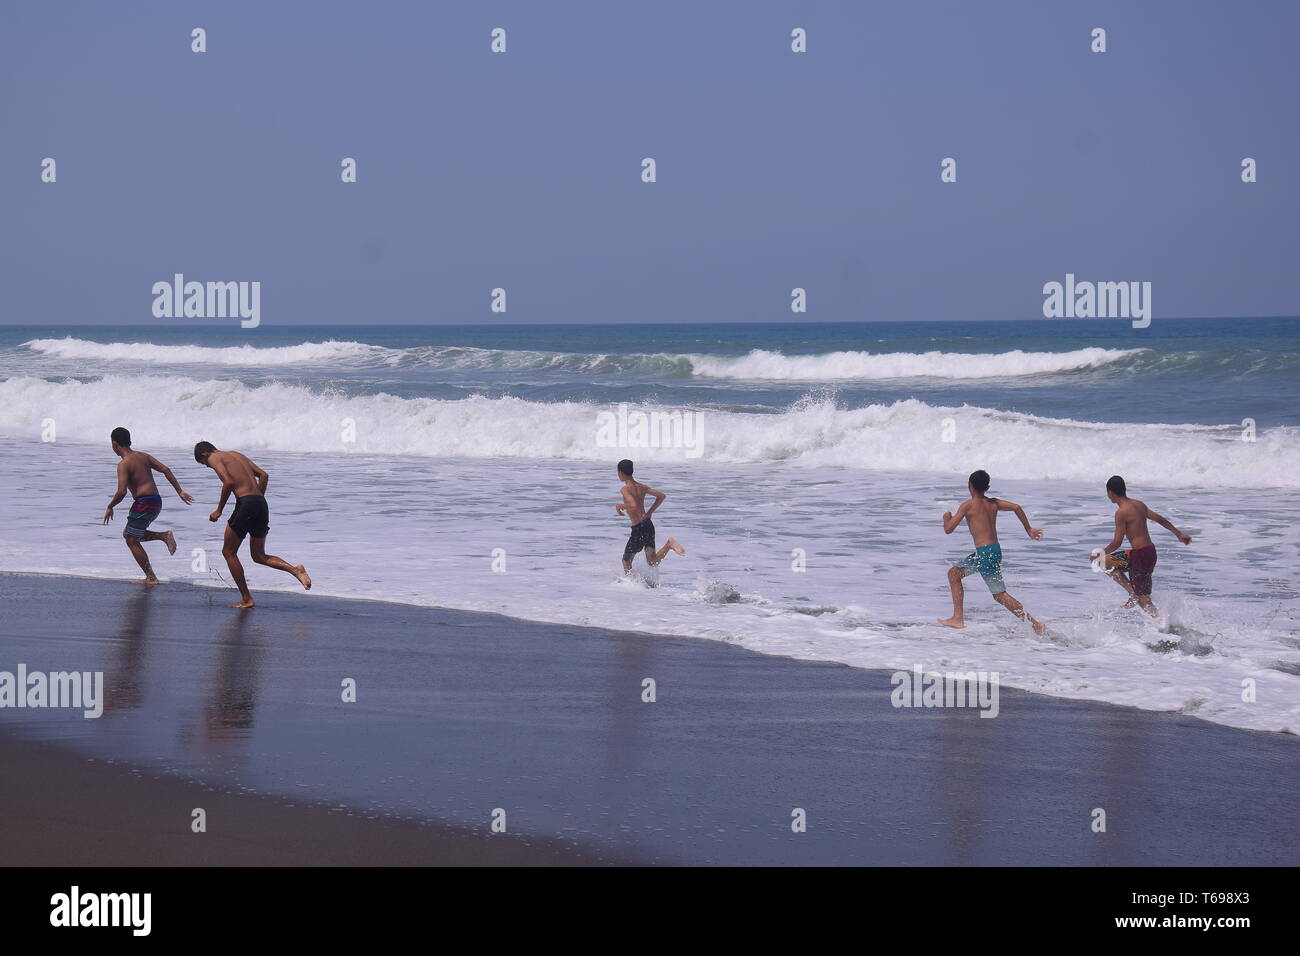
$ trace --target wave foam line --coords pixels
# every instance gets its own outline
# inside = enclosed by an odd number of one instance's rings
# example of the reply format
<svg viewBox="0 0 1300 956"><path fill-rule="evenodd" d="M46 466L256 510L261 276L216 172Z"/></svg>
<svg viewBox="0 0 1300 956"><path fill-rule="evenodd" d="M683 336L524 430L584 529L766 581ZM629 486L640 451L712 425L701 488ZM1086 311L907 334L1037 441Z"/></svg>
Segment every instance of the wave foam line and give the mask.
<svg viewBox="0 0 1300 956"><path fill-rule="evenodd" d="M629 411L697 414L699 449L602 446L599 413L618 412L614 407L581 402L543 403L511 397L446 400L375 395L352 396L279 383L250 387L236 381L165 377L110 376L89 382L17 378L0 381L0 431L38 441L46 419L54 420L59 441L102 442L116 425L129 426L142 447L190 448L198 439L241 449L424 457L613 460L623 457L725 463L773 463L965 475L980 466L1005 479L1104 481L1110 474L1121 473L1138 487L1300 488L1300 427L1279 427L1260 432L1254 442L1241 441L1239 426L1108 424L1046 418L971 406L936 407L914 399L847 410L812 396L779 413L632 406ZM353 422L356 443L343 445L344 426Z"/></svg>
<svg viewBox="0 0 1300 956"><path fill-rule="evenodd" d="M788 356L778 351L754 350L743 356L696 354L609 354L490 349L462 346L421 346L395 350L351 341L330 341L282 347L213 347L143 343L99 343L68 337L61 339L38 339L23 343L26 348L51 357L92 361L174 365L200 364L237 367L268 367L294 365L428 366L437 369L574 372L588 374L630 373L672 378L703 378L758 381L843 382L906 378L970 379L1022 377L1098 368L1136 356L1144 350L1088 348L1065 352L952 353L943 351L880 353L853 351Z"/></svg>

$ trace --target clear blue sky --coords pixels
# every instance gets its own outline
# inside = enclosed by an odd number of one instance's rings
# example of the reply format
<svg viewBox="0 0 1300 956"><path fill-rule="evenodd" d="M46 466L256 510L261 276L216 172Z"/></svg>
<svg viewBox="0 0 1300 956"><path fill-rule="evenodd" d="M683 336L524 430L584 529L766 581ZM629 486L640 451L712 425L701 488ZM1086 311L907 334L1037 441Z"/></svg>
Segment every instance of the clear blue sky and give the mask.
<svg viewBox="0 0 1300 956"><path fill-rule="evenodd" d="M1041 318L1041 284L1073 271L1080 279L1152 281L1156 317L1297 314L1297 273L1300 137L1300 2L1240 2L660 2L64 3L4 4L0 45L0 323L151 324L151 284L180 272L195 280L261 280L263 323L718 321L791 321L789 289L808 288L810 321ZM487 312L492 287L508 289L509 313ZM1241 157L1258 159L1260 182L1240 183ZM343 156L359 160L358 184L338 181ZM489 53L489 30L508 30L508 53ZM790 53L789 31L807 28L809 53ZM939 183L939 161L957 158L958 183ZM208 53L190 53L190 29L207 28ZM43 157L58 160L58 184L39 182ZM1094 26L1108 30L1108 53L1089 52ZM642 157L658 160L658 183L640 182Z"/></svg>

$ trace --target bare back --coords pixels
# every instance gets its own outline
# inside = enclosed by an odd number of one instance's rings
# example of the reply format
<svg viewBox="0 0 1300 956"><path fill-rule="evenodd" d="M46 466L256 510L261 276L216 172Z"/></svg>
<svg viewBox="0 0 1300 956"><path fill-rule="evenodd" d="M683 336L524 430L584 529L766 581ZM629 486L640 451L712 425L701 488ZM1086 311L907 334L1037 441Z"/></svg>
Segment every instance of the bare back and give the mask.
<svg viewBox="0 0 1300 956"><path fill-rule="evenodd" d="M1127 537L1131 548L1136 549L1147 547L1152 544L1147 523L1148 509L1144 502L1134 499L1126 499L1116 509L1116 533Z"/></svg>
<svg viewBox="0 0 1300 956"><path fill-rule="evenodd" d="M124 483L126 488L134 498L151 495L158 495L158 489L153 478L154 468L161 470L161 465L148 454L137 451L126 451L118 465L119 477Z"/></svg>
<svg viewBox="0 0 1300 956"><path fill-rule="evenodd" d="M998 543L996 528L996 520L999 509L998 499L981 497L970 499L966 504L967 508L965 517L976 548Z"/></svg>
<svg viewBox="0 0 1300 956"><path fill-rule="evenodd" d="M248 457L236 451L215 451L208 457L208 463L225 485L229 486L236 498L263 493L258 483L257 477L260 470Z"/></svg>
<svg viewBox="0 0 1300 956"><path fill-rule="evenodd" d="M647 494L654 492L649 487L634 480L624 484L621 489L623 501L626 506L625 512L632 525L636 525L645 519L646 515L644 505L644 500Z"/></svg>

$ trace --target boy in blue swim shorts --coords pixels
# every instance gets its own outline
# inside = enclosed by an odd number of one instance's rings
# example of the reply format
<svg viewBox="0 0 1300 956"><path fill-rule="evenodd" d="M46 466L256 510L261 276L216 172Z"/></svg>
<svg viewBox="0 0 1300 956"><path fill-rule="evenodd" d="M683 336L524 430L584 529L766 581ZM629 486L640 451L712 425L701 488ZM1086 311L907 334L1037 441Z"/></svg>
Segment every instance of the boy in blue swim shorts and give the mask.
<svg viewBox="0 0 1300 956"><path fill-rule="evenodd" d="M969 572L979 573L989 588L991 594L996 595L1006 591L1001 572L1002 555L1000 544L996 543L980 546L959 563L959 567L965 568Z"/></svg>
<svg viewBox="0 0 1300 956"><path fill-rule="evenodd" d="M948 575L954 610L952 617L938 620L943 625L959 629L964 627L963 607L964 601L963 577L973 572L980 574L995 600L1018 617L1030 623L1038 634L1044 634L1045 624L1032 618L1018 601L1007 592L1002 575L1002 554L996 531L996 519L999 511L1010 511L1016 514L1031 539L1040 541L1044 532L1031 526L1021 506L1005 500L985 496L990 484L990 476L981 469L970 474L968 482L969 500L962 503L955 515L946 511L943 516L944 533L951 534L965 519L976 549L956 565L949 568Z"/></svg>

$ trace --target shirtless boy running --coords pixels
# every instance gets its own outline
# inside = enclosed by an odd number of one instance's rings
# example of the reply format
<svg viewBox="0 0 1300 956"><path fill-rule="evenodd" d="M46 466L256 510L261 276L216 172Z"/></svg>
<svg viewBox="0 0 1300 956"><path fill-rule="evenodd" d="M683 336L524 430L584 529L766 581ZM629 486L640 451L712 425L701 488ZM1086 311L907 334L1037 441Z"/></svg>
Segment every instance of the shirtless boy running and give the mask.
<svg viewBox="0 0 1300 956"><path fill-rule="evenodd" d="M163 540L170 555L175 553L177 547L173 531L160 532L148 531L148 527L161 511L162 501L153 478L153 471L159 471L175 489L180 499L189 506L194 499L182 489L171 470L152 456L132 449L130 432L125 427L117 427L110 434L111 449L120 459L117 469L118 486L103 515L103 525L112 520L114 507L122 501L129 490L134 500L129 512L123 536L127 546L145 574L144 583L150 586L159 583L141 543L145 541Z"/></svg>
<svg viewBox="0 0 1300 956"><path fill-rule="evenodd" d="M652 566L658 565L670 550L680 555L685 555L685 549L671 537L661 549L655 551L655 530L651 517L665 499L667 495L633 480L633 461L624 458L617 466L618 476L624 483L621 489L622 503L616 505L616 514L626 514L632 525L630 536L625 547L622 560L625 573L631 571L633 559L638 551L644 550L647 562ZM647 511L643 505L647 494L656 500Z"/></svg>
<svg viewBox="0 0 1300 956"><path fill-rule="evenodd" d="M1122 606L1129 609L1136 604L1152 617L1156 617L1157 611L1151 600L1152 578L1157 558L1156 549L1149 536L1147 520L1152 520L1169 530L1186 546L1193 539L1178 529L1169 521L1146 506L1144 502L1127 497L1126 483L1121 476L1111 476L1106 485L1108 498L1117 506L1115 517L1115 531L1112 540L1100 553L1094 551L1094 560L1105 554L1105 571L1130 594L1130 599ZM1118 551L1122 541L1127 536L1130 546L1128 550Z"/></svg>
<svg viewBox="0 0 1300 956"><path fill-rule="evenodd" d="M960 505L955 515L946 511L943 516L944 532L950 535L965 518L976 548L961 564L949 568L948 575L954 609L953 617L938 620L943 625L954 628L964 628L963 610L964 592L962 578L973 571L980 573L996 601L1018 617L1029 622L1037 634L1043 635L1045 624L1032 618L1018 601L1006 592L1001 573L1002 554L995 527L998 511L1011 511L1018 517L1031 539L1040 540L1044 532L1031 526L1021 506L1009 501L984 496L990 484L990 476L984 470L978 470L969 475L968 488L971 498Z"/></svg>
<svg viewBox="0 0 1300 956"><path fill-rule="evenodd" d="M306 590L310 590L312 582L303 565L291 565L282 558L265 553L265 540L269 530L269 510L264 496L270 476L242 453L231 451L219 451L210 442L202 441L195 445L194 456L196 461L213 469L222 482L221 496L216 510L210 514L209 520L215 522L219 519L231 493L236 495L236 505L225 531L223 553L229 569L241 595L241 601L230 607L251 609L254 605L237 552L245 536L251 536L250 553L256 563L279 569L296 577Z"/></svg>

